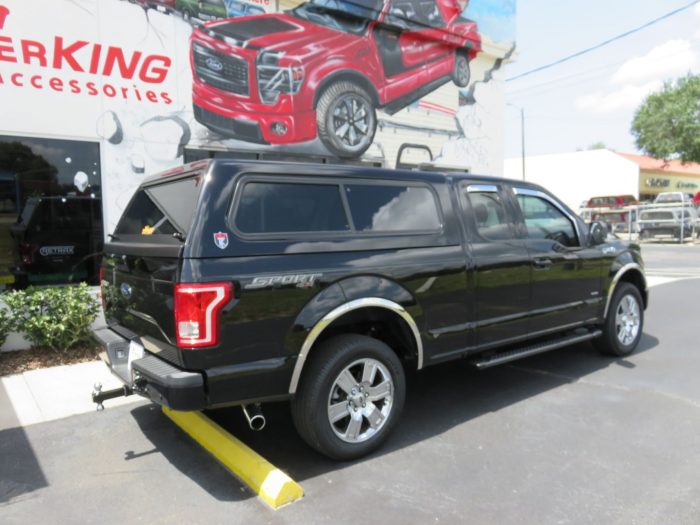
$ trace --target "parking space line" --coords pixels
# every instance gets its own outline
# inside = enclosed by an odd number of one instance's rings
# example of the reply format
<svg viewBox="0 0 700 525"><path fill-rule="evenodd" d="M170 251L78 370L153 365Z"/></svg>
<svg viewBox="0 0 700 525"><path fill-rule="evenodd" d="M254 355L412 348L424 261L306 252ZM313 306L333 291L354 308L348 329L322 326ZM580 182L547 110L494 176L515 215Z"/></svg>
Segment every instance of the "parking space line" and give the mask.
<svg viewBox="0 0 700 525"><path fill-rule="evenodd" d="M200 412L179 412L163 407L163 411L166 415L258 495L263 501L275 509L299 499L304 495L302 487L287 475L206 416Z"/></svg>

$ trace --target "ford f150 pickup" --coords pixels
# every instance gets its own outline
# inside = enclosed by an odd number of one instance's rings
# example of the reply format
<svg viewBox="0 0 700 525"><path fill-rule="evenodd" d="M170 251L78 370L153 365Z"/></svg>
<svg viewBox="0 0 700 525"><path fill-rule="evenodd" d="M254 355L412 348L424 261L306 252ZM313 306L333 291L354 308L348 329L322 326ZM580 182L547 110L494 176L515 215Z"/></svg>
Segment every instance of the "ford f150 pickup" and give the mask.
<svg viewBox="0 0 700 525"><path fill-rule="evenodd" d="M587 225L551 193L531 183L482 176L340 166L215 160L198 162L146 180L132 198L105 248L101 279L107 327L95 333L104 345L104 360L125 385L124 389L176 410L189 411L241 405L247 412L265 402L289 399L296 428L311 447L331 457L345 460L367 454L382 442L396 424L406 396L405 372L464 358L480 369L590 339L602 351L619 357L632 353L641 338L648 295L639 246L608 238L603 224Z"/></svg>

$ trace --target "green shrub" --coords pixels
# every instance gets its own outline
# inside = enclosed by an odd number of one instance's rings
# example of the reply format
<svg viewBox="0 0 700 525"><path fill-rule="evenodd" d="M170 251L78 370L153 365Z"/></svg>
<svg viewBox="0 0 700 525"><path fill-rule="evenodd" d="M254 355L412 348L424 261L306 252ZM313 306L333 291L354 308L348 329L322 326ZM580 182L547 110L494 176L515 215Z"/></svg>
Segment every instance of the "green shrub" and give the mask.
<svg viewBox="0 0 700 525"><path fill-rule="evenodd" d="M15 327L14 317L11 311L0 304L0 346L4 343L7 337L10 332L14 331ZM0 296L0 300L4 300L5 296Z"/></svg>
<svg viewBox="0 0 700 525"><path fill-rule="evenodd" d="M25 291L16 291L6 295L5 300L12 311L17 327L35 347L48 347L57 352L63 352L92 340L91 324L95 319L99 310L98 302L90 295L87 285L83 283L77 286L38 288L30 288Z"/></svg>

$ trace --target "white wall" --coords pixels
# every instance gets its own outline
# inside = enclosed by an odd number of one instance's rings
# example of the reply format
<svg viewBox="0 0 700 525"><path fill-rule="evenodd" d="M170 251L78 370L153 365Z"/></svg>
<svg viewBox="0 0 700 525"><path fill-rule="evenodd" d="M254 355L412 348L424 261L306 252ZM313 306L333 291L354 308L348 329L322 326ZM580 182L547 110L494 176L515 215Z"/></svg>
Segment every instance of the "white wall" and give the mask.
<svg viewBox="0 0 700 525"><path fill-rule="evenodd" d="M526 157L525 177L527 181L541 185L556 195L574 210L578 210L582 202L594 196L617 195L629 194L639 197L639 169L638 165L609 150L602 149L569 153ZM522 158L514 158L505 160L504 176L508 178L522 180Z"/></svg>
<svg viewBox="0 0 700 525"><path fill-rule="evenodd" d="M262 146L219 136L195 121L192 110L192 78L189 62L189 38L193 28L177 14L168 15L122 0L0 0L0 6L10 10L0 25L0 134L98 141L100 146L105 234L111 232L133 192L145 176L183 163L183 146L219 149L279 150L307 154L329 154L318 139L286 146ZM503 62L513 48L513 42L494 43L483 33L484 50L473 62L470 88L459 90L451 81L394 115L378 112L380 126L368 155L383 151L387 166L394 166L398 146L404 142L427 144L441 162L466 167L477 173L501 175L503 152ZM134 72L125 72L119 67L107 68L105 55L110 47L124 51L125 62L138 64ZM25 55L21 49L25 40L31 48L45 48L45 59ZM72 46L72 60L54 58L59 46ZM144 64L154 64L164 75L141 69ZM464 101L460 106L460 90Z"/></svg>

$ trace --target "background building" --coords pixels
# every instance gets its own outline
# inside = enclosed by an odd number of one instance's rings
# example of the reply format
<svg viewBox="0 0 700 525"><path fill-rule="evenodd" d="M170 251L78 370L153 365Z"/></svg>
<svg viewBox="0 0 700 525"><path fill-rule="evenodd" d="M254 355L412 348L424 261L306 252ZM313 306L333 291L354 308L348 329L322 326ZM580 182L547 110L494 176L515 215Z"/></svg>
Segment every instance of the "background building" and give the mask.
<svg viewBox="0 0 700 525"><path fill-rule="evenodd" d="M639 196L639 176L640 170L638 164L610 150L600 149L568 153L527 157L525 163L525 179L544 186L560 198L574 210L578 210L582 203L594 196L623 195ZM522 158L506 159L504 173L507 178L523 180Z"/></svg>
<svg viewBox="0 0 700 525"><path fill-rule="evenodd" d="M640 200L653 200L656 195L663 192L674 192L678 191L695 195L700 189L700 163L685 163L675 160L668 161L640 155L620 153L623 157L639 165L639 186Z"/></svg>
<svg viewBox="0 0 700 525"><path fill-rule="evenodd" d="M307 4L290 0L242 2L231 0L0 0L0 281L13 280L7 269L20 261L31 261L30 283L95 279L94 269L84 261L102 248L95 240L111 233L134 190L145 176L193 160L212 157L281 158L370 163L393 167L401 143L425 144L440 161L482 173L501 174L503 153L503 66L514 50L515 0L313 0ZM85 199L101 202L101 217L94 217ZM28 242L25 232L44 232L44 240ZM12 238L11 231L19 217L24 232ZM82 220L65 220L66 213L75 217L79 209ZM83 241L65 235L80 230ZM417 162L427 160L414 153Z"/></svg>

